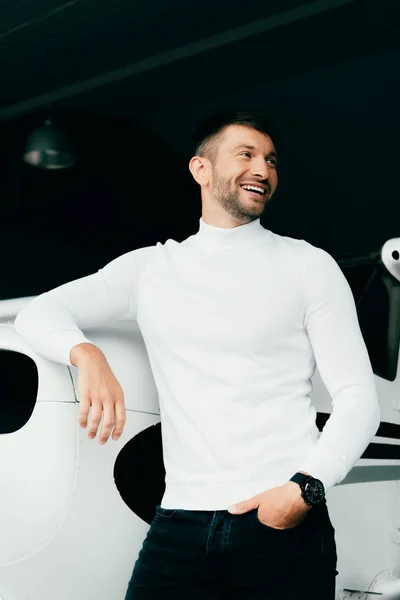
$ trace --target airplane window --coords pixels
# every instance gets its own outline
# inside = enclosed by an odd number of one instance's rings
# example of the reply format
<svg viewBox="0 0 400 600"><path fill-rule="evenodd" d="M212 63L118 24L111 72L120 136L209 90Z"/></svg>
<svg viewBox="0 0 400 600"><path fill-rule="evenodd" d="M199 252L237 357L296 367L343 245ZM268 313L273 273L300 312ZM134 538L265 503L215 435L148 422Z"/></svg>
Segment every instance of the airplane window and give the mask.
<svg viewBox="0 0 400 600"><path fill-rule="evenodd" d="M144 521L150 524L154 518L156 506L160 504L165 490L165 468L163 458L161 424L158 423L147 428L136 435L123 447L116 460L114 467L114 481L122 499L131 510Z"/></svg>
<svg viewBox="0 0 400 600"><path fill-rule="evenodd" d="M38 371L35 362L29 357L19 352L1 349L0 352L0 383L1 387L0 400L0 434L6 434L15 432L22 428L29 420L33 412L37 398L38 388Z"/></svg>

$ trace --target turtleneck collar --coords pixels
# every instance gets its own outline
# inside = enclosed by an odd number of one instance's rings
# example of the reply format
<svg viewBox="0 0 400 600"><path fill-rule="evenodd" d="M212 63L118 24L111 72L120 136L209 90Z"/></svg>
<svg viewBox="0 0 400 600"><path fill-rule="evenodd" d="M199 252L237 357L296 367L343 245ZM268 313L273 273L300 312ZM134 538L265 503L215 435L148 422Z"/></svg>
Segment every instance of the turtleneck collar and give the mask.
<svg viewBox="0 0 400 600"><path fill-rule="evenodd" d="M261 243L266 240L267 231L261 224L259 218L253 221L233 228L222 228L209 225L200 218L199 223L199 232L193 237L196 244L209 252L213 252L232 253L236 252L241 253L245 251L252 250L260 246Z"/></svg>

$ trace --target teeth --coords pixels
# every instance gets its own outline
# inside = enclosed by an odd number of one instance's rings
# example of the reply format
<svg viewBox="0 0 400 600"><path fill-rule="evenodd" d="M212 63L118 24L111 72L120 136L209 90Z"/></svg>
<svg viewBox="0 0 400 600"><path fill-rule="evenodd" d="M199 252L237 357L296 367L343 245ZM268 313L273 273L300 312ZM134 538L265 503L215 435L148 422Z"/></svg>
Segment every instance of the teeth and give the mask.
<svg viewBox="0 0 400 600"><path fill-rule="evenodd" d="M247 190L250 191L254 191L259 192L262 194L264 194L264 189L256 186L248 185L243 185L242 188Z"/></svg>

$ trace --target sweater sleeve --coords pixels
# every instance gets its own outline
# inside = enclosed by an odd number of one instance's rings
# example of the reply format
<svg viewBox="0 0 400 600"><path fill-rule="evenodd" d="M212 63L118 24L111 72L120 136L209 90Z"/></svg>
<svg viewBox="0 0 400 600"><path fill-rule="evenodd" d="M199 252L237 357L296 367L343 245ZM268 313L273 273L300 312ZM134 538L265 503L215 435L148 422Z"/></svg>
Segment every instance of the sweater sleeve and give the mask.
<svg viewBox="0 0 400 600"><path fill-rule="evenodd" d="M70 359L70 351L76 345L82 343L93 343L83 334L82 329L99 325L106 321L135 319L136 313L136 288L139 277L138 258L144 258L154 247L149 247L132 251L113 260L96 273L67 283L34 298L17 314L13 327L37 353L53 361L72 366Z"/></svg>
<svg viewBox="0 0 400 600"><path fill-rule="evenodd" d="M324 250L310 246L304 273L305 315L305 325L321 377L332 399L332 412L313 450L298 470L307 472L323 482L326 490L341 482L359 459L376 433L380 423L380 413L374 377L367 349L360 329L354 300L350 286L335 260Z"/></svg>

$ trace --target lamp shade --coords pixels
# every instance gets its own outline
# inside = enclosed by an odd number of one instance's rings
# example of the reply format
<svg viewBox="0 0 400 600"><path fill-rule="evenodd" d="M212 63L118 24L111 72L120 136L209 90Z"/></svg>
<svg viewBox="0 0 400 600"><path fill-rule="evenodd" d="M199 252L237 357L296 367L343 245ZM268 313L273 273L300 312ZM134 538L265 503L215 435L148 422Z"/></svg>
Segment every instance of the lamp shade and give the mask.
<svg viewBox="0 0 400 600"><path fill-rule="evenodd" d="M43 126L33 131L27 140L24 152L23 159L26 163L43 169L49 169L53 170L66 168L74 165L76 161L71 143L66 134L59 130L54 128L50 120L47 120Z"/></svg>

